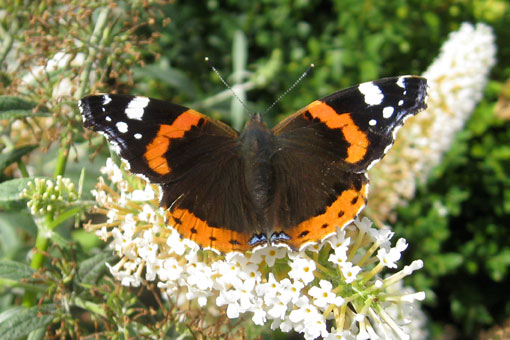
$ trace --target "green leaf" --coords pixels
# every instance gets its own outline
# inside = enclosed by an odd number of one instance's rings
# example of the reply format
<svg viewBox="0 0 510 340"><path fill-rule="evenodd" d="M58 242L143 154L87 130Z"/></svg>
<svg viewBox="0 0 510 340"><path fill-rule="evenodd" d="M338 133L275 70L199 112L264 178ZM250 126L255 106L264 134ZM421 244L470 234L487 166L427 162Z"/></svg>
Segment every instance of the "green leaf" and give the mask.
<svg viewBox="0 0 510 340"><path fill-rule="evenodd" d="M106 269L105 263L115 258L110 251L106 251L98 254L80 263L78 270L78 276L81 284L87 284L91 285L95 284L102 275Z"/></svg>
<svg viewBox="0 0 510 340"><path fill-rule="evenodd" d="M13 96L0 96L0 111L17 110L30 110L32 109L37 105L34 103L26 100L19 97Z"/></svg>
<svg viewBox="0 0 510 340"><path fill-rule="evenodd" d="M20 209L26 207L26 199L20 197L21 193L26 186L29 181L34 180L31 178L20 178L6 181L0 183L0 208L7 209Z"/></svg>
<svg viewBox="0 0 510 340"><path fill-rule="evenodd" d="M0 96L0 119L19 118L39 116L49 116L50 114L46 108L42 107L41 106L37 112L32 111L37 105L37 104L26 100L19 97L11 96Z"/></svg>
<svg viewBox="0 0 510 340"><path fill-rule="evenodd" d="M50 323L53 318L56 311L56 306L53 304L46 304L48 305L35 306L30 308L20 307L15 307L0 313L0 339L17 339L26 336L31 332L46 326Z"/></svg>
<svg viewBox="0 0 510 340"><path fill-rule="evenodd" d="M34 271L31 267L26 264L18 262L7 260L0 260L0 284L3 281L21 282L21 280L27 279L31 278Z"/></svg>
<svg viewBox="0 0 510 340"><path fill-rule="evenodd" d="M4 169L11 164L20 160L22 156L29 153L37 147L37 145L26 145L12 150L6 153L4 153L0 154L0 172L3 172Z"/></svg>
<svg viewBox="0 0 510 340"><path fill-rule="evenodd" d="M13 286L20 287L37 291L45 291L45 286L38 284L34 284L32 279L32 275L34 271L31 267L26 264L18 262L7 260L0 260L0 286L15 287Z"/></svg>

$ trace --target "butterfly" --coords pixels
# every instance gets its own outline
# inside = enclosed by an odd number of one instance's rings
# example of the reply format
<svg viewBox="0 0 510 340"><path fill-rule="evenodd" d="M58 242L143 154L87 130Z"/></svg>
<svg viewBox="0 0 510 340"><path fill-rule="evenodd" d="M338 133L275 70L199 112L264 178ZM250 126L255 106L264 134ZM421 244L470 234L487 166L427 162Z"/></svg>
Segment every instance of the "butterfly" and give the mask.
<svg viewBox="0 0 510 340"><path fill-rule="evenodd" d="M302 250L308 245L320 242L352 221L366 205L368 192L367 170L383 157L394 142L395 135L406 119L426 108L427 80L417 76L399 76L363 83L335 93L315 101L288 117L271 129L264 123L260 114L253 114L240 133L224 123L183 106L147 97L111 94L89 95L78 102L85 126L105 135L132 172L159 186L161 194L160 203L167 211L167 223L178 231L182 237L193 240L203 248L211 248L223 253L252 250L267 245L284 245L293 250Z"/></svg>

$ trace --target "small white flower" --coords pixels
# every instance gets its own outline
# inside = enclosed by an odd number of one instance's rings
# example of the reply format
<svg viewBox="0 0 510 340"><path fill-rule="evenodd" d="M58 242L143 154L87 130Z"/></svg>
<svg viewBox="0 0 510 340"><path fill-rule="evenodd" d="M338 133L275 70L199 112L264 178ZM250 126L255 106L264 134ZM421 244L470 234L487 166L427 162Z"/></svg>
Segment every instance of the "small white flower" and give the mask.
<svg viewBox="0 0 510 340"><path fill-rule="evenodd" d="M263 297L265 301L266 300L270 300L274 299L279 292L280 286L278 282L274 277L273 273L269 273L269 276L267 282L257 285L256 290L257 295Z"/></svg>
<svg viewBox="0 0 510 340"><path fill-rule="evenodd" d="M107 175L110 180L114 183L118 183L123 181L123 177L122 172L119 167L115 164L111 158L108 158L105 165L106 166L101 168L101 173Z"/></svg>
<svg viewBox="0 0 510 340"><path fill-rule="evenodd" d="M256 251L257 256L261 256L261 257L269 267L273 267L276 260L277 259L281 259L285 257L287 253L287 250L283 247L268 246L268 247L261 248Z"/></svg>
<svg viewBox="0 0 510 340"><path fill-rule="evenodd" d="M362 232L365 233L369 233L372 228L372 222L366 217L364 217L360 220L358 216L357 218L355 218L353 222L356 227Z"/></svg>
<svg viewBox="0 0 510 340"><path fill-rule="evenodd" d="M169 280L173 281L177 281L177 280L181 275L183 273L184 269L178 262L175 258L169 258L160 260L159 265L160 266L157 271L160 280L165 281Z"/></svg>
<svg viewBox="0 0 510 340"><path fill-rule="evenodd" d="M351 240L350 237L346 238L345 239L346 233L345 229L343 229L337 228L337 233L327 239L327 241L332 247L336 249L337 248L346 246L350 245Z"/></svg>
<svg viewBox="0 0 510 340"><path fill-rule="evenodd" d="M390 229L374 229L372 228L369 232L369 234L373 242L377 244L379 247L384 248L389 248L390 246L390 241L394 234Z"/></svg>
<svg viewBox="0 0 510 340"><path fill-rule="evenodd" d="M314 280L314 272L316 268L316 265L314 261L303 258L296 258L292 260L291 266L292 270L288 273L289 277L295 280L300 280L307 284Z"/></svg>
<svg viewBox="0 0 510 340"><path fill-rule="evenodd" d="M280 281L279 293L281 297L280 299L286 303L290 302L294 304L301 295L301 291L304 287L303 283L299 281L294 281L292 282L286 278Z"/></svg>
<svg viewBox="0 0 510 340"><path fill-rule="evenodd" d="M347 253L348 248L346 247L338 247L336 248L335 249L335 253L331 254L328 259L328 261L333 263L334 264L339 266L343 266L346 262L348 258Z"/></svg>
<svg viewBox="0 0 510 340"><path fill-rule="evenodd" d="M310 304L308 299L305 295L296 302L295 306L298 307L290 312L289 316L289 320L296 324L305 322L303 320L314 318L320 314L316 306Z"/></svg>
<svg viewBox="0 0 510 340"><path fill-rule="evenodd" d="M356 280L357 276L361 270L362 269L358 266L354 266L351 262L346 262L341 266L341 270L346 283L351 283Z"/></svg>
<svg viewBox="0 0 510 340"><path fill-rule="evenodd" d="M320 280L319 284L320 288L314 285L308 292L310 296L315 297L313 302L317 307L324 308L332 304L337 305L335 306L340 306L344 303L344 299L338 296L331 291L333 287L331 282L324 280Z"/></svg>
<svg viewBox="0 0 510 340"><path fill-rule="evenodd" d="M178 233L178 232L173 229L171 229L171 233L170 234L167 238L166 244L167 244L169 248L169 252L172 253L179 255L183 255L186 250L186 243L181 237Z"/></svg>
<svg viewBox="0 0 510 340"><path fill-rule="evenodd" d="M212 270L206 263L197 262L190 265L188 265L185 269L187 276L187 281L186 279L187 284L195 286L202 290L208 290L212 288L214 283L212 279Z"/></svg>
<svg viewBox="0 0 510 340"><path fill-rule="evenodd" d="M320 314L315 314L310 318L304 320L304 338L308 340L316 339L318 336L327 337L329 333L327 332L326 323L322 315Z"/></svg>
<svg viewBox="0 0 510 340"><path fill-rule="evenodd" d="M149 201L154 199L155 195L151 185L147 183L144 190L134 190L130 198L134 201Z"/></svg>
<svg viewBox="0 0 510 340"><path fill-rule="evenodd" d="M382 248L377 252L377 256L380 262L385 266L389 268L395 268L397 267L396 262L400 259L401 255L401 252L396 248L391 248L388 252L386 249Z"/></svg>

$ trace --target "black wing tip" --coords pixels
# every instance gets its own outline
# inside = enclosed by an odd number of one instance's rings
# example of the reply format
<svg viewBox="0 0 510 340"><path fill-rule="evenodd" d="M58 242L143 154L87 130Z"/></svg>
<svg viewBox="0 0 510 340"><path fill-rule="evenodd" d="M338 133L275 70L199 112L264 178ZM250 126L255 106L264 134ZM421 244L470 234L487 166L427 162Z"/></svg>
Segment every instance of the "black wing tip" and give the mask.
<svg viewBox="0 0 510 340"><path fill-rule="evenodd" d="M418 81L417 86L418 84L418 88L416 94L416 113L427 109L427 105L428 91L429 88L427 79L423 77L415 76L415 77Z"/></svg>
<svg viewBox="0 0 510 340"><path fill-rule="evenodd" d="M429 88L427 79L421 76L413 75L404 75L397 77L393 77L397 82L401 79L404 79L405 83L405 88L413 91L409 94L414 97L415 105L409 108L409 114L414 115L422 111L427 109L428 88Z"/></svg>

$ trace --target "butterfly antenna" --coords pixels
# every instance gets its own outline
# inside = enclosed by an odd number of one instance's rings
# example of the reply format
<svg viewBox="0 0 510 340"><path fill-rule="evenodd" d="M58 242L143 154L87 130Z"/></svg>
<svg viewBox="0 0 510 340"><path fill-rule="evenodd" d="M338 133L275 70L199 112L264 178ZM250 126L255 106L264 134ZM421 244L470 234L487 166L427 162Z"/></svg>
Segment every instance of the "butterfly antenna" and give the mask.
<svg viewBox="0 0 510 340"><path fill-rule="evenodd" d="M211 63L208 57L205 57L205 60L212 69L214 71L225 86L226 87L230 90L233 95L242 105L245 111L250 115L251 115L251 113L248 109L246 105L238 96L232 88L224 79L220 73Z"/></svg>
<svg viewBox="0 0 510 340"><path fill-rule="evenodd" d="M281 99L291 91L300 83L303 78L305 78L312 69L314 66L314 64L310 64L306 71L294 82L294 84L278 97L268 108L264 113L264 115L272 109Z"/></svg>

